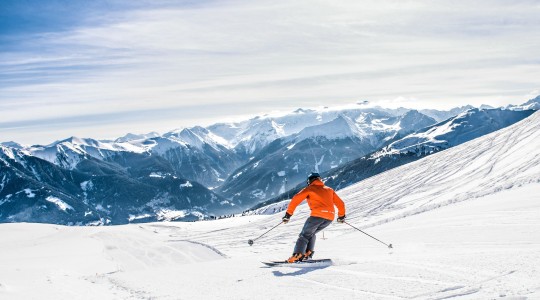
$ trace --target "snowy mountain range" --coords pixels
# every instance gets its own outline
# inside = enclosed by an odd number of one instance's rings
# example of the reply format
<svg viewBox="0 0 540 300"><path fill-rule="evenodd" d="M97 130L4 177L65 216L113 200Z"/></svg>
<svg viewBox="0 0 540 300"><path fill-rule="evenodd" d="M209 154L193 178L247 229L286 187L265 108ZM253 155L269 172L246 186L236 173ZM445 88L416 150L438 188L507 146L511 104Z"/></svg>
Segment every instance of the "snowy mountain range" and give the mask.
<svg viewBox="0 0 540 300"><path fill-rule="evenodd" d="M497 109L474 109L463 107L448 111L371 108L358 107L345 109L300 109L288 114L263 116L236 123L218 123L205 128L200 126L175 130L162 135L151 133L142 135L130 134L115 140L98 140L73 137L46 145L25 146L12 142L2 143L0 150L0 222L28 221L67 224L119 224L137 221L160 220L185 220L241 211L268 200L286 195L288 191L302 184L309 172L328 172L330 183L339 188L380 172L500 129L529 116L540 101L539 96L523 105ZM442 121L448 114L456 117Z"/></svg>
<svg viewBox="0 0 540 300"><path fill-rule="evenodd" d="M0 224L1 245L0 250L0 299L273 299L278 298L303 299L307 296L315 299L540 299L538 276L540 269L540 149L540 112L508 127L361 181L338 192L347 206L347 222L371 236L366 235L346 224L333 223L317 236L315 258L331 258L332 265L305 268L297 265L269 268L262 265L261 261L286 259L290 255L306 219L311 214L307 205L300 205L288 223L276 227L283 215L266 207L267 215L254 215L201 222L166 222L95 227L91 226L70 227L46 224ZM51 197L50 204L72 211L65 203ZM371 237L394 246L391 250ZM252 246L248 245L248 239L256 239Z"/></svg>

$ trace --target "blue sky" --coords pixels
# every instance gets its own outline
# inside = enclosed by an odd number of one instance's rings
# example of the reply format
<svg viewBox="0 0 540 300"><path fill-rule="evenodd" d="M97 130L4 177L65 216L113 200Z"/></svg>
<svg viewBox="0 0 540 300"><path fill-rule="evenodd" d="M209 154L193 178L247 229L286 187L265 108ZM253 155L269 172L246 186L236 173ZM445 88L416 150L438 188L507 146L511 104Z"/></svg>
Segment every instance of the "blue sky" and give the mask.
<svg viewBox="0 0 540 300"><path fill-rule="evenodd" d="M72 135L99 138L113 138L129 132L163 132L184 126L201 125L275 111L287 111L299 107L340 106L366 100L388 107L435 108L443 109L466 104L489 104L494 106L522 103L540 93L540 1L442 1L290 0L157 1L2 0L0 8L0 141L14 140L23 143L46 143Z"/></svg>

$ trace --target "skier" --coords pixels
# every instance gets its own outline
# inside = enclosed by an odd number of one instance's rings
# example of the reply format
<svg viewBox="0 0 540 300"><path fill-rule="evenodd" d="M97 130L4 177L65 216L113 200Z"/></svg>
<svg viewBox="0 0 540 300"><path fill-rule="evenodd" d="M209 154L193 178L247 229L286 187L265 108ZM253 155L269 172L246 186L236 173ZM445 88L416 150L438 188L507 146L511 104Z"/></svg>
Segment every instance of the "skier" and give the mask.
<svg viewBox="0 0 540 300"><path fill-rule="evenodd" d="M311 215L306 221L297 241L292 256L286 261L289 263L294 263L312 258L314 251L314 247L316 239L316 234L326 228L333 220L335 216L335 211L334 206L338 207L338 215L337 222L342 223L345 221L345 206L343 202L333 189L324 185L318 173L311 173L308 177L307 182L308 186L302 190L292 198L284 217L282 219L283 223L287 223L293 214L297 206L306 199L311 210Z"/></svg>

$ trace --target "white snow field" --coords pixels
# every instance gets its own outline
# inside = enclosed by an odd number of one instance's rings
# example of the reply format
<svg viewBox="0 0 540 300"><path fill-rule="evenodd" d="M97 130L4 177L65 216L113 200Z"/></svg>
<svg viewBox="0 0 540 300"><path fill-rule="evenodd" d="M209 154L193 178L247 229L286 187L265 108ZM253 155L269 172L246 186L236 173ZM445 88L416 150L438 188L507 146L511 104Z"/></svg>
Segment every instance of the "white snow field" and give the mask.
<svg viewBox="0 0 540 300"><path fill-rule="evenodd" d="M259 215L193 223L159 223L104 227L68 227L39 224L0 224L0 299L386 299L540 299L540 112L510 127L368 179L339 192L348 207L348 221L383 241L395 245L393 250L344 224L333 224L319 236L315 256L319 258L333 258L333 266L313 268L265 267L259 261L285 259L291 254L294 243L308 212L307 205L301 206L288 225L281 225L249 246L246 240L255 238L280 222L282 214Z"/></svg>

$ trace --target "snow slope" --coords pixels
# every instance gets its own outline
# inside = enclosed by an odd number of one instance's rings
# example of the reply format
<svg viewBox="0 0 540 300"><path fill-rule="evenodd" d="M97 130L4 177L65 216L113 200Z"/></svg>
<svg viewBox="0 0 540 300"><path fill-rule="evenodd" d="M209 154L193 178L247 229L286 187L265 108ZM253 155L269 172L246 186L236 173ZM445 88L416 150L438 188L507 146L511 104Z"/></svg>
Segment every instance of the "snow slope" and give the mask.
<svg viewBox="0 0 540 300"><path fill-rule="evenodd" d="M316 257L332 257L335 265L324 268L265 268L259 260L282 259L290 255L295 239L308 213L306 205L300 206L290 223L278 227L249 247L246 240L258 236L279 222L281 215L260 215L192 223L164 223L103 227L68 227L32 224L0 224L0 299L255 299L332 299L540 299L540 221L540 113L536 114L507 128L368 179L339 192L348 207L348 221L393 246L393 251L344 224L333 224L319 236Z"/></svg>

